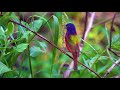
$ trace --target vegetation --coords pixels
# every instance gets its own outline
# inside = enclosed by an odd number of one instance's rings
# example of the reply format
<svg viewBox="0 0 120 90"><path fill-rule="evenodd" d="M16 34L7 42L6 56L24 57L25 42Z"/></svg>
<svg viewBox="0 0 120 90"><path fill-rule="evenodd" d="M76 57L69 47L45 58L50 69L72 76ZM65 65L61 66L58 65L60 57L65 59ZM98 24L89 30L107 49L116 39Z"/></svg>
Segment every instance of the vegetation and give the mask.
<svg viewBox="0 0 120 90"><path fill-rule="evenodd" d="M0 19L0 77L3 78L66 78L119 78L120 74L120 67L119 63L120 61L120 22L119 18L120 14L115 12L33 12L35 13L29 12L1 12ZM70 52L66 48L64 40L65 35L66 31L64 28L68 22L73 22L76 27L78 35L80 39L80 55L78 63L78 70L73 70L72 63L71 65L72 60L72 56Z"/></svg>

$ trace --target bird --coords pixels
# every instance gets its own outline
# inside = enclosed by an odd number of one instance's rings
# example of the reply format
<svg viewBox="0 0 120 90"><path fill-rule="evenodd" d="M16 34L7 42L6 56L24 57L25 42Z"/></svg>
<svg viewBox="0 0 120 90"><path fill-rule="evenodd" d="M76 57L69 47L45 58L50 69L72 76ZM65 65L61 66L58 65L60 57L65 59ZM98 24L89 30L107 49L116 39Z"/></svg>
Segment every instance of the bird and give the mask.
<svg viewBox="0 0 120 90"><path fill-rule="evenodd" d="M79 56L80 49L79 48L79 41L80 43L79 38L76 31L75 25L72 23L67 23L65 26L66 31L67 29L65 36L65 41L66 47L71 54L72 54L74 63L74 68L73 66L74 70L78 70L78 66L77 63Z"/></svg>

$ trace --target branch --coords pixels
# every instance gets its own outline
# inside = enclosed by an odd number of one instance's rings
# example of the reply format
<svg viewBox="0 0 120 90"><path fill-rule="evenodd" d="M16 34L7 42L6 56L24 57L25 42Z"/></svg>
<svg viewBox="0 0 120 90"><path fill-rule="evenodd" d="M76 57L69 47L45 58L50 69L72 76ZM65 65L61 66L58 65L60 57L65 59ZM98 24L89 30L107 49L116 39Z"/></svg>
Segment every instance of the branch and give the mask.
<svg viewBox="0 0 120 90"><path fill-rule="evenodd" d="M115 18L117 14L118 13L115 13L112 20L110 31L110 50L111 48L112 38L112 34L114 31L114 27L113 26Z"/></svg>
<svg viewBox="0 0 120 90"><path fill-rule="evenodd" d="M80 46L84 47L82 46L84 42L83 41L85 37L85 33L87 28L88 16L88 12L86 12L85 19L84 30L81 43L82 45Z"/></svg>
<svg viewBox="0 0 120 90"><path fill-rule="evenodd" d="M114 61L109 52L109 48L107 48L107 50L108 56L109 56L111 61L114 62Z"/></svg>
<svg viewBox="0 0 120 90"><path fill-rule="evenodd" d="M92 27L95 16L95 12L93 12L92 14L91 12L91 17L88 25L86 30L84 39L82 40L86 40L86 38L88 34Z"/></svg>
<svg viewBox="0 0 120 90"><path fill-rule="evenodd" d="M27 29L42 39L46 41L51 45L56 48L63 53L72 59L74 58L72 57L68 54L59 48L54 44L52 43L44 37L36 32L35 32L29 28L24 25L13 20L10 20L10 22L12 22L23 27ZM81 65L89 70L98 76L100 76L96 74L95 71L94 71L88 67L86 66L82 63L78 61Z"/></svg>
<svg viewBox="0 0 120 90"><path fill-rule="evenodd" d="M119 55L112 50L111 51L112 41L112 34L114 31L114 27L113 26L115 18L117 15L117 13L115 13L112 20L110 31L110 45L108 49L110 51L115 55L119 57L120 57Z"/></svg>
<svg viewBox="0 0 120 90"><path fill-rule="evenodd" d="M116 53L110 48L107 49L110 51L115 55L119 57L120 57L120 55L119 55Z"/></svg>
<svg viewBox="0 0 120 90"><path fill-rule="evenodd" d="M92 27L95 15L95 12L92 13L90 18L88 26L87 27L87 22L88 18L87 20L88 14L88 12L86 12L85 21L85 28L84 26L85 30L84 28L83 38L82 36L83 40L86 40L86 38L88 34ZM74 61L72 60L71 64L69 65L68 70L65 71L63 75L64 78L68 78L70 75L72 70L71 67L72 69L74 65L73 64ZM81 52L84 44L84 43L82 40L80 43L80 48L79 46L80 50ZM103 78L101 76L96 73L96 72L89 68L89 69L89 70L95 74L100 78ZM79 63L83 66L84 65L85 68L88 68L88 67L83 64L80 62L78 60L78 64Z"/></svg>
<svg viewBox="0 0 120 90"><path fill-rule="evenodd" d="M110 77L113 78L120 78L120 75L116 76Z"/></svg>
<svg viewBox="0 0 120 90"><path fill-rule="evenodd" d="M114 67L118 65L119 62L120 64L120 59L119 57L118 61L115 62L107 71L104 76L105 77L112 71Z"/></svg>

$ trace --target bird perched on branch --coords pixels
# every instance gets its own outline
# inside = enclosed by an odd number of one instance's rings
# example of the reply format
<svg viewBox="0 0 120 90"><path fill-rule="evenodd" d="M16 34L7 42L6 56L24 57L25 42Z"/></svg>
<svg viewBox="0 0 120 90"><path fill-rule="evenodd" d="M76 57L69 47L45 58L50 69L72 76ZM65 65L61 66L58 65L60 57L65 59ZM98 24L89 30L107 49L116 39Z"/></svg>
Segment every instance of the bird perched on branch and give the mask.
<svg viewBox="0 0 120 90"><path fill-rule="evenodd" d="M65 27L67 30L65 37L65 43L67 48L72 55L73 56L74 66L74 70L77 70L78 69L77 62L79 55L79 50L80 52L79 47L79 42L80 42L77 34L76 29L74 25L75 24L69 23L65 25Z"/></svg>

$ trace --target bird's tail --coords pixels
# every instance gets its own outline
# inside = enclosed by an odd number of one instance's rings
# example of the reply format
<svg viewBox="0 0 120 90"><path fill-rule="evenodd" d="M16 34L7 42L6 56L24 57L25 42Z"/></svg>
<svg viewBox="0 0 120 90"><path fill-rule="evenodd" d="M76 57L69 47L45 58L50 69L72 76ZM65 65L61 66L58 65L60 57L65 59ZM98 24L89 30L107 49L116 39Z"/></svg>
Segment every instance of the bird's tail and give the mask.
<svg viewBox="0 0 120 90"><path fill-rule="evenodd" d="M74 70L78 70L77 59L78 61L78 56L77 52L75 53L73 53L74 66Z"/></svg>

